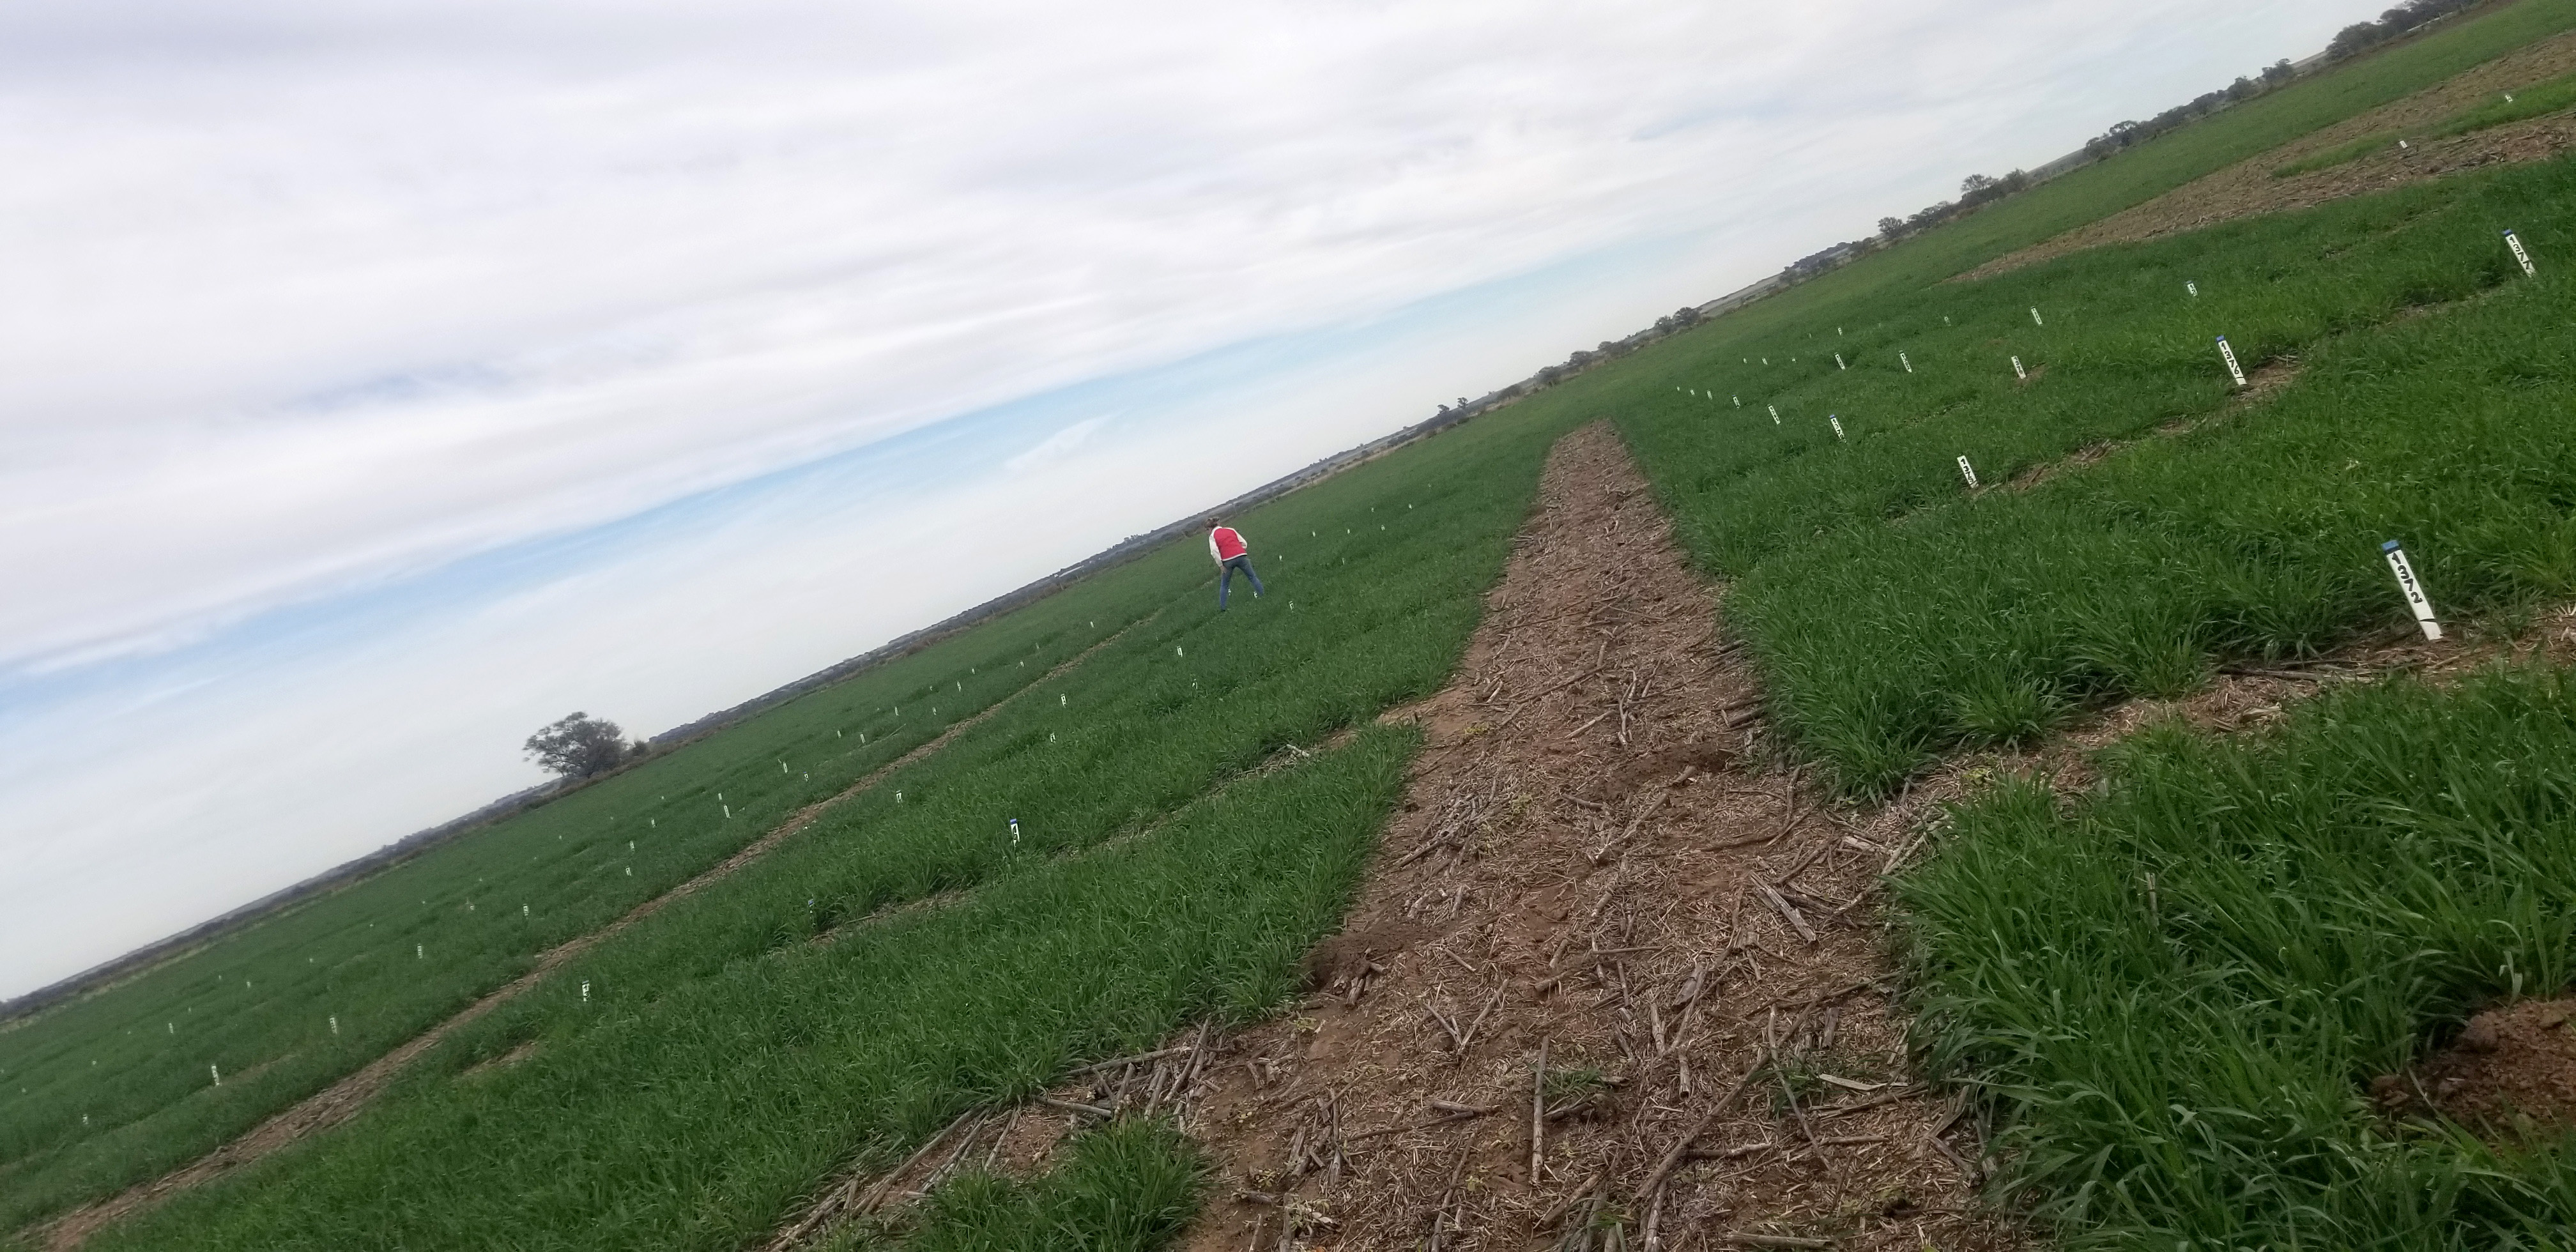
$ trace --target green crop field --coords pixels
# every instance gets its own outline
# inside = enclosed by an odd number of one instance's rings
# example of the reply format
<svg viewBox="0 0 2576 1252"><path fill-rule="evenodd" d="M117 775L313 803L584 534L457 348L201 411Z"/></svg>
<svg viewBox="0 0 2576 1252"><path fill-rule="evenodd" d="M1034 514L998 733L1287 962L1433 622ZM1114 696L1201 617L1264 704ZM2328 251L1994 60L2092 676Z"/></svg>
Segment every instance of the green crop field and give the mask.
<svg viewBox="0 0 2576 1252"><path fill-rule="evenodd" d="M1874 297L1925 288L1999 257L2138 204L2208 174L2435 84L2514 49L2576 27L2576 0L2524 0L2302 80L2136 146L1721 319L1730 333L1759 333L1767 329L1806 323Z"/></svg>
<svg viewBox="0 0 2576 1252"><path fill-rule="evenodd" d="M1183 544L1156 560L1183 563L1165 586L1180 602L870 790L845 801L765 857L579 956L535 989L455 1033L352 1125L103 1235L98 1246L321 1247L441 1245L489 1228L521 1231L528 1246L727 1245L762 1231L837 1164L894 1159L970 1103L1026 1095L1075 1060L1134 1045L1206 1012L1248 1017L1291 990L1295 958L1332 926L1399 776L1407 738L1385 731L1257 781L1236 781L1293 745L1311 745L1438 687L1454 664L1562 422L1532 405L1362 467L1246 518L1272 593L1215 615L1203 556ZM474 1066L531 1043L524 1060L487 1074ZM475 1143L423 1168L427 1143ZM613 1234L588 1197L618 1196ZM870 920L899 904L948 898L947 904ZM1330 852L1330 875L1295 867Z"/></svg>
<svg viewBox="0 0 2576 1252"><path fill-rule="evenodd" d="M2337 693L2299 707L2277 732L2245 743L2166 728L2141 735L2108 757L2106 793L2068 808L2036 785L2008 786L1957 811L1947 853L1905 885L1937 1067L1977 1086L2002 1107L2018 1185L2082 1247L2562 1247L2576 1213L2576 1161L2561 1135L2499 1149L2458 1132L2385 1120L2366 1099L2371 1077L2398 1071L2488 1000L2525 992L2557 993L2576 971L2576 681L2564 672L2494 673L2447 692L2406 681Z"/></svg>
<svg viewBox="0 0 2576 1252"><path fill-rule="evenodd" d="M2383 540L2402 539L2442 608L2473 612L2576 590L2576 528L2564 506L2576 480L2562 425L2576 394L2575 290L2556 271L2525 279L2499 236L2509 226L2542 250L2576 244L2576 165L2559 162L2494 172L2144 245L2091 251L1980 284L1949 286L1851 311L1850 326L1795 329L1662 363L1660 373L1744 394L1744 410L1637 381L1625 425L1702 562L1736 580L1729 617L1760 650L1778 724L1859 794L1884 793L1949 748L2024 740L2088 704L2192 689L2219 663L2309 654L2410 619L2378 554ZM2273 397L2240 404L2215 344L2224 333L2247 369L2298 361L2298 376ZM1998 485L2080 450L2135 439L2093 467L2017 489ZM2164 425L2195 421L2180 437L2141 439ZM1968 491L1959 456L1986 486ZM2036 374L2017 382L2014 355Z"/></svg>
<svg viewBox="0 0 2576 1252"><path fill-rule="evenodd" d="M2034 740L2082 708L2195 688L2224 663L2316 654L2408 623L2378 544L2401 538L2446 618L2509 631L2519 610L2576 596L2576 287L2576 162L2507 168L1954 284L1939 281L2576 24L2576 0L2525 0L2246 103L1263 508L1241 522L1272 591L1220 616L1194 539L329 894L108 990L0 1030L0 1230L12 1230L190 1161L525 973L541 952L604 926L972 715L990 715L731 875L615 934L426 1053L355 1120L101 1233L96 1248L742 1247L842 1170L893 1164L964 1109L1029 1097L1074 1063L1147 1045L1192 1020L1256 1018L1293 992L1295 959L1338 923L1414 745L1373 718L1444 683L1523 517L1548 445L1580 419L1612 414L1762 670L1774 731L1851 797L1884 795L1953 750ZM2491 995L2567 982L2565 827L2568 687L2527 675L2452 693L2391 687L2304 711L2275 743L2150 736L2116 756L2111 797L2064 812L2017 788L1970 804L1906 892L1936 1062L1998 1111L2015 1185L2079 1244L2237 1246L2293 1214L2306 1246L2438 1246L2465 1229L2494 1242L2576 1215L2556 1158L2374 1128L2351 1094ZM1199 1185L1193 1148L1158 1126L1117 1124L1077 1140L1056 1172L1027 1182L967 1174L900 1229L839 1231L838 1247L1154 1247L1186 1219ZM2514 832L2442 798L2446 776L2518 796ZM2427 859L2420 878L2360 881L2393 840ZM2215 350L2221 334L2264 386L2240 396ZM2177 876L2144 916L2130 888L2141 871ZM2088 1051L2087 1032L2137 1030L2132 1053ZM2515 228L2543 267L2526 279L2499 241ZM2295 916L2324 933L2257 952Z"/></svg>
<svg viewBox="0 0 2576 1252"><path fill-rule="evenodd" d="M592 931L721 860L800 807L832 795L1164 603L1197 570L1171 559L1126 570L788 705L447 845L368 881L324 896L123 983L0 1032L0 1229L9 1229L192 1160L517 977L545 950Z"/></svg>

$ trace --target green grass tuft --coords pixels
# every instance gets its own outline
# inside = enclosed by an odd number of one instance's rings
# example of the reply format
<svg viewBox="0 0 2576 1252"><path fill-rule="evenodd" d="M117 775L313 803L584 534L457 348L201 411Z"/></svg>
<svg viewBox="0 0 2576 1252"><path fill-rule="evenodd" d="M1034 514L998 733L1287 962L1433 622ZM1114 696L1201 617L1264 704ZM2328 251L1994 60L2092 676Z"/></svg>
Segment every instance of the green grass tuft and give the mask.
<svg viewBox="0 0 2576 1252"><path fill-rule="evenodd" d="M826 1242L820 1252L1022 1252L1029 1249L1062 1249L1066 1252L1149 1252L1169 1245L1187 1226L1206 1183L1206 1161L1195 1143L1167 1122L1129 1119L1094 1129L1065 1143L1061 1163L1041 1177L1029 1181L973 1172L943 1184L909 1217L884 1230L849 1229Z"/></svg>
<svg viewBox="0 0 2576 1252"><path fill-rule="evenodd" d="M2041 785L2015 782L1960 807L1935 859L1902 883L1934 1067L1975 1089L2000 1112L2007 1187L2057 1226L2067 1248L2365 1247L2383 1249L2556 1246L2576 1221L2576 1160L2565 1141L2492 1149L2456 1132L2388 1122L2366 1100L2371 1078L2403 1068L2492 1000L2560 992L2576 972L2576 676L2546 672L2494 672L2447 691L2408 681L2339 692L2298 708L2276 734L2246 741L2163 727L2129 741L2102 762L2107 791L2066 808Z"/></svg>

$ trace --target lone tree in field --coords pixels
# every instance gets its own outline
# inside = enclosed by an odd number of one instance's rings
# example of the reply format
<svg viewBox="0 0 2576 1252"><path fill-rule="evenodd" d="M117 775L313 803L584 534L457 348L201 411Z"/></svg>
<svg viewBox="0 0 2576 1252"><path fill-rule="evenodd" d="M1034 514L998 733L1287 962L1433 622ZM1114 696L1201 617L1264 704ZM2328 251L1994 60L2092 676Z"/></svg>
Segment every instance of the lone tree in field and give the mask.
<svg viewBox="0 0 2576 1252"><path fill-rule="evenodd" d="M525 751L545 768L568 778L587 778L609 770L642 750L642 743L629 748L618 725L577 711L543 728L524 743Z"/></svg>

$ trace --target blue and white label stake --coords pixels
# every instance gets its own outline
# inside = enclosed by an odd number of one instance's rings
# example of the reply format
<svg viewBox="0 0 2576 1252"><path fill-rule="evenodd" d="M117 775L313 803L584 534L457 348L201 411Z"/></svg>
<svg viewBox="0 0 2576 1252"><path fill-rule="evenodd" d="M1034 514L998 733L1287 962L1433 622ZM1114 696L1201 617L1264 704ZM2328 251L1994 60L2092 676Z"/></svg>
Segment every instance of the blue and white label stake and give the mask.
<svg viewBox="0 0 2576 1252"><path fill-rule="evenodd" d="M2526 276L2536 277L2536 269L2523 244L2512 230L2507 230L2503 232L2504 240Z"/></svg>
<svg viewBox="0 0 2576 1252"><path fill-rule="evenodd" d="M2028 376L2023 364L2015 354L2011 359L2011 364L2015 371L2018 380L2026 382Z"/></svg>
<svg viewBox="0 0 2576 1252"><path fill-rule="evenodd" d="M2242 388L2248 385L2247 379L2231 346L2224 336L2218 336L2216 341L2225 364L2236 386Z"/></svg>
<svg viewBox="0 0 2576 1252"><path fill-rule="evenodd" d="M1843 428L1837 416L1829 416L1829 423L1839 441L1845 437Z"/></svg>
<svg viewBox="0 0 2576 1252"><path fill-rule="evenodd" d="M1973 490L1979 487L1978 479L1968 458L1964 455L1960 455L1957 459L1957 464L1969 488Z"/></svg>
<svg viewBox="0 0 2576 1252"><path fill-rule="evenodd" d="M1009 819L1009 827L1012 838L1012 845L1016 846L1020 843L1021 837L1020 825L1016 818Z"/></svg>
<svg viewBox="0 0 2576 1252"><path fill-rule="evenodd" d="M2433 609L2397 540L2383 542L2383 552L2427 641L2438 641L2444 636Z"/></svg>

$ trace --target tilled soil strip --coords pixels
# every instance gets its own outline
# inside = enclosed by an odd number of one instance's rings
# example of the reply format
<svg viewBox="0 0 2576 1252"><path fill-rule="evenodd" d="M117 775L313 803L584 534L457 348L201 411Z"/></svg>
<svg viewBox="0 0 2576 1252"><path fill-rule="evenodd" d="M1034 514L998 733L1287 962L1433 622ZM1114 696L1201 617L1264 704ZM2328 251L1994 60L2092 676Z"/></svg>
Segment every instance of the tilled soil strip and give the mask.
<svg viewBox="0 0 2576 1252"><path fill-rule="evenodd" d="M730 875L789 840L827 810L940 749L1014 700L1076 667L1136 627L1154 619L1155 613L1101 640L1050 669L1038 679L951 727L835 794L794 811L778 825L711 868L638 905L607 926L566 941L540 955L530 970L389 1052L186 1166L36 1226L34 1243L50 1252L68 1252L96 1231L309 1136L326 1131L355 1115L410 1063L452 1033L533 986L563 964L662 909Z"/></svg>
<svg viewBox="0 0 2576 1252"><path fill-rule="evenodd" d="M1909 1071L1874 888L1907 855L1900 812L1865 824L1826 805L1755 752L1759 694L1748 666L1714 635L1715 608L1611 427L1596 422L1562 440L1456 683L1414 711L1429 739L1345 932L1317 952L1308 1009L1221 1041L1189 1120L1221 1162L1220 1190L1188 1242L1191 1249L1609 1247L1714 1247L1744 1243L1891 1249L2012 1247L2014 1238L1970 1202L1980 1154L1972 1124Z"/></svg>

